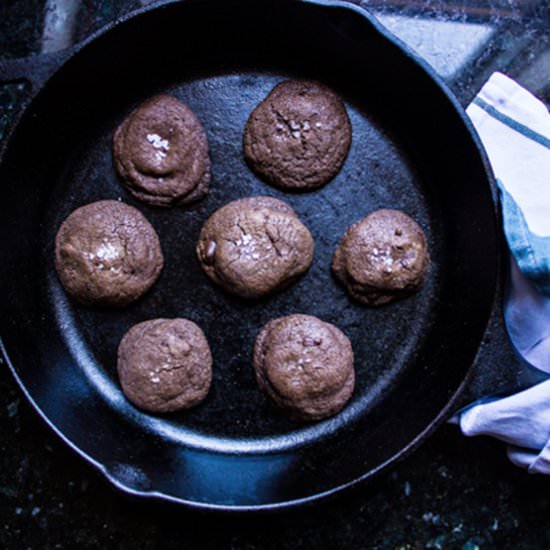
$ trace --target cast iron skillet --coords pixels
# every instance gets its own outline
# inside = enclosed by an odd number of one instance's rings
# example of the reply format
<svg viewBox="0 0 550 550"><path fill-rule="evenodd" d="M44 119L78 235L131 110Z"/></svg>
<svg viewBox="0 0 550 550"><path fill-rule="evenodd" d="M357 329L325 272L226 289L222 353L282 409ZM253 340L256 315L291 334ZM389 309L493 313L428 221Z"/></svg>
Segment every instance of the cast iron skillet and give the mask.
<svg viewBox="0 0 550 550"><path fill-rule="evenodd" d="M497 207L487 162L459 105L433 72L361 9L342 2L298 0L189 0L144 10L117 23L68 53L1 66L4 81L22 78L31 84L33 96L6 143L0 168L3 196L0 212L2 235L3 350L13 373L30 402L61 438L125 492L183 503L200 508L242 511L281 508L319 499L366 480L407 454L463 403L484 392L525 383L525 374L508 346L500 317L499 233ZM243 163L241 144L243 128L249 113L277 82L292 77L319 79L344 97L353 124L353 145L341 173L326 188L307 194L285 194L259 181ZM66 297L56 277L53 262L53 239L62 220L78 206L109 197L136 205L158 230L167 263L160 280L141 301L122 311L95 311L76 306ZM253 302L232 298L209 283L195 259L194 248L201 225L212 212L230 200L257 194L275 195L291 204L315 237L315 260L309 273L284 293ZM251 348L259 328L270 319L295 312L310 313L339 326L352 340L356 358L357 387L350 405L335 418L311 425L296 424L275 412L257 390L251 366ZM157 91L171 93L190 104L208 133L213 169L212 194L189 209L159 210L135 202L120 186L112 165L111 142L114 129L131 109ZM214 380L209 398L194 411L153 417L130 406L120 392L115 373L116 348L124 332L135 323L151 317L189 317L205 330L214 354ZM379 207L396 207L414 217L426 231L433 261L428 280L417 296L379 309L367 309L351 303L329 273L333 250L347 226ZM472 363L483 365L483 375L472 376Z"/></svg>

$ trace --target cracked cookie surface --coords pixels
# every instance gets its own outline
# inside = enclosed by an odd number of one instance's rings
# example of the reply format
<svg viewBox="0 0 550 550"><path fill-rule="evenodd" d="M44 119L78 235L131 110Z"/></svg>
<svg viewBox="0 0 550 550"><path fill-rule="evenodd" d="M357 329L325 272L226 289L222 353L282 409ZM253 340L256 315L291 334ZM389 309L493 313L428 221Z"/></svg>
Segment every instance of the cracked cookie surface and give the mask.
<svg viewBox="0 0 550 550"><path fill-rule="evenodd" d="M63 223L58 231L55 241L55 266L62 285L71 296L84 305L97 306L123 307L142 296L153 284L159 276L163 266L163 257L158 237L154 229L146 219L137 209L118 201L106 200L92 203L81 207L72 212Z"/></svg>
<svg viewBox="0 0 550 550"><path fill-rule="evenodd" d="M114 164L126 187L134 197L149 204L159 206L171 206L188 204L201 198L208 193L210 181L210 164L207 139L204 129L191 109L174 97L166 95L158 95L149 99L132 112L122 123L115 132L113 143Z"/></svg>
<svg viewBox="0 0 550 550"><path fill-rule="evenodd" d="M401 211L390 209L382 209L373 212L348 228L333 257L332 268L335 275L344 285L352 298L365 305L378 306L409 295L419 288L428 273L430 260L426 239L423 231L415 221Z"/></svg>
<svg viewBox="0 0 550 550"><path fill-rule="evenodd" d="M204 400L208 393L212 378L212 357L204 332L191 320L179 319L156 319L143 322L133 326L125 335L121 341L118 350L117 370L122 389L127 398L136 406L147 411L161 413L190 408Z"/></svg>
<svg viewBox="0 0 550 550"><path fill-rule="evenodd" d="M290 206L279 200L271 197L257 196L234 201L217 210L207 221L201 230L196 250L198 258L205 273L215 282L230 292L246 298L256 298L287 286L308 269L312 261L314 245L310 232L300 221Z"/></svg>
<svg viewBox="0 0 550 550"><path fill-rule="evenodd" d="M318 82L293 80L280 83L273 89L263 102L256 107L250 116L246 125L243 139L244 157L252 169L267 182L283 189L298 190L308 190L318 188L334 178L344 163L351 144L351 124L342 100L331 90Z"/></svg>
<svg viewBox="0 0 550 550"><path fill-rule="evenodd" d="M340 329L315 317L301 314L295 314L269 321L261 330L256 339L254 349L253 362L257 381L260 388L276 405L283 409L293 418L307 421L318 420L334 415L342 409L350 398L353 392L355 380L353 351L350 341Z"/></svg>

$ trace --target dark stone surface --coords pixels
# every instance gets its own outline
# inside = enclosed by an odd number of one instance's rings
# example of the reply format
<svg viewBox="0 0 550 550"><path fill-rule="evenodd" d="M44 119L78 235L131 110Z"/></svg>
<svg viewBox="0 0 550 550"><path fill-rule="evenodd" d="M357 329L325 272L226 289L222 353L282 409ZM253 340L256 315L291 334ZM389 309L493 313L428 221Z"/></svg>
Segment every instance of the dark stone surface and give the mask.
<svg viewBox="0 0 550 550"><path fill-rule="evenodd" d="M3 0L0 5L0 57L21 57L33 54L39 50L43 24L43 15L45 0Z"/></svg>
<svg viewBox="0 0 550 550"><path fill-rule="evenodd" d="M389 474L351 494L305 510L252 518L227 517L198 514L175 506L131 499L117 492L98 473L67 449L34 413L2 363L0 373L0 548L174 548L283 549L336 548L379 549L453 548L472 550L479 548L550 548L550 530L546 524L550 511L550 478L527 475L507 462L503 444L484 438L466 439L453 427L444 427L406 461ZM465 105L493 70L502 70L550 101L550 64L547 2L523 0L449 1L370 0L360 3L374 10L387 25L431 62ZM45 0L6 0L0 4L0 57L16 57L40 52ZM80 4L72 36L80 40L102 25L147 1L89 0ZM9 122L25 89L18 84L0 87L0 135Z"/></svg>

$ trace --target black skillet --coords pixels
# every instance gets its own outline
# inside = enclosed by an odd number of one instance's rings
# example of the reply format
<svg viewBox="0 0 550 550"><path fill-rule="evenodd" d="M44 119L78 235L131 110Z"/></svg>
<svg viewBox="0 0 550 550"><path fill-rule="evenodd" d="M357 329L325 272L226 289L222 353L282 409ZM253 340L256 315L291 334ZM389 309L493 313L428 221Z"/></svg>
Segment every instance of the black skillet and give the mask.
<svg viewBox="0 0 550 550"><path fill-rule="evenodd" d="M528 382L503 332L501 314L500 235L494 189L486 160L460 106L434 73L363 10L343 2L294 0L187 0L144 10L115 24L70 52L0 65L2 81L22 79L32 87L31 98L5 144L0 171L3 195L1 207L3 316L1 322L2 346L10 368L28 399L60 437L122 490L137 495L160 498L202 508L232 511L282 508L319 499L374 476L411 451L458 407L479 395ZM353 145L341 173L322 190L300 195L282 193L260 182L243 163L241 147L243 127L251 110L279 80L296 77L319 79L344 97L353 124ZM121 199L140 208L158 231L167 263L160 280L141 301L122 311L94 311L75 306L65 295L54 273L52 245L59 224L75 207L104 198ZM201 224L212 212L230 200L256 194L274 195L290 203L315 237L315 259L310 272L287 291L263 300L249 302L230 297L208 282L195 259L194 248ZM294 312L306 312L338 325L351 338L356 356L357 387L350 405L335 418L309 425L296 424L275 412L257 390L250 362L252 344L259 329L269 319ZM169 92L191 105L208 133L213 169L212 194L189 209L159 210L135 202L120 186L112 166L111 141L114 129L131 109L156 92ZM214 380L209 398L194 411L153 417L135 409L123 398L115 376L116 346L132 324L149 318L178 316L194 319L206 332L214 354ZM427 232L433 263L428 280L418 295L378 310L353 305L330 275L330 257L346 226L379 207L396 207L414 217Z"/></svg>

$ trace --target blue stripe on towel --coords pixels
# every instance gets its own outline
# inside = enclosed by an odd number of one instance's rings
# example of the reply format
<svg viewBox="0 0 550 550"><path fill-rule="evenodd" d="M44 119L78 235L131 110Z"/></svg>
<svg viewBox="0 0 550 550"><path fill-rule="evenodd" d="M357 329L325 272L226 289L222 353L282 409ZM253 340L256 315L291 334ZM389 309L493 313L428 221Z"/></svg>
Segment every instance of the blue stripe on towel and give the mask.
<svg viewBox="0 0 550 550"><path fill-rule="evenodd" d="M550 149L550 140L543 135L538 133L501 112L477 96L472 102L484 110L494 118L517 132L547 148Z"/></svg>

